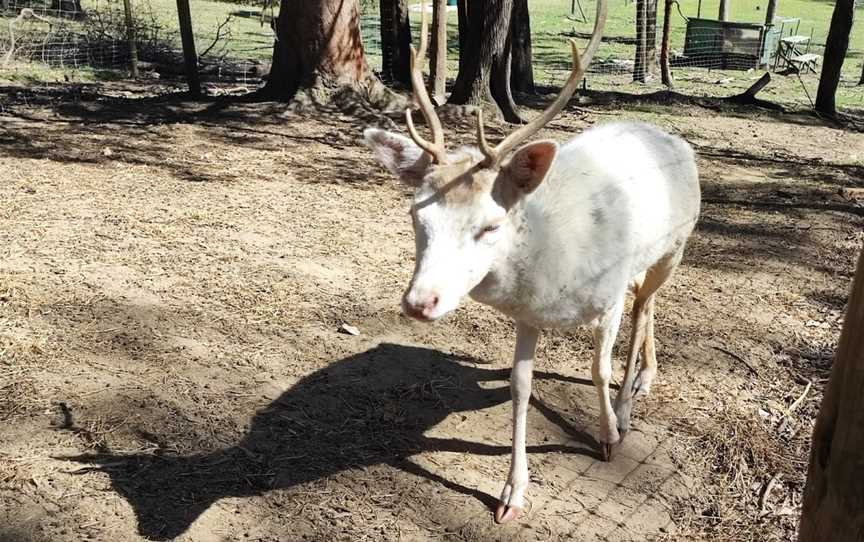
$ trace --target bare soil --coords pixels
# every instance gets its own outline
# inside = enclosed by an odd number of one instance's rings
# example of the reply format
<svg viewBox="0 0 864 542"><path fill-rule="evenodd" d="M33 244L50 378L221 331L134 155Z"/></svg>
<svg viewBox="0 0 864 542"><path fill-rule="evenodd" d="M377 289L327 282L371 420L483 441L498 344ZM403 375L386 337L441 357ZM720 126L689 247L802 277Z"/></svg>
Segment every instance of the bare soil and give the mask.
<svg viewBox="0 0 864 542"><path fill-rule="evenodd" d="M794 537L812 427L837 339L856 253L864 240L864 135L802 114L777 114L754 110L610 101L568 110L541 135L563 140L592 124L623 118L647 119L685 137L698 150L705 200L702 217L679 272L658 299L657 332L660 374L651 395L636 405L634 427L613 463L598 462L595 393L590 383L590 337L585 330L546 333L541 341L529 426L530 508L514 525L496 526L490 513L507 473L510 433L508 374L514 335L511 321L471 301L439 324L422 326L399 315L399 296L412 271L413 246L406 191L374 162L360 141L363 126L387 122L356 109L293 113L283 104L214 100L198 103L127 84L92 87L4 88L0 97L0 541L254 540L787 540ZM471 124L447 122L454 141L471 142ZM616 354L620 361L628 333L626 317ZM339 332L344 322L360 329L359 336Z"/></svg>

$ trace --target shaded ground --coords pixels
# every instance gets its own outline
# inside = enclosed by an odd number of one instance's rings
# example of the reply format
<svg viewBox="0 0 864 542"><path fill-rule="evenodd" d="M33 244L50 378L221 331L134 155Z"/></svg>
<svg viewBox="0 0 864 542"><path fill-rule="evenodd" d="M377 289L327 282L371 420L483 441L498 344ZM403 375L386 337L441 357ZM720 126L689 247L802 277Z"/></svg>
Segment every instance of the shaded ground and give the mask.
<svg viewBox="0 0 864 542"><path fill-rule="evenodd" d="M510 430L507 377L514 337L511 322L472 302L436 326L417 325L398 315L398 298L412 268L413 249L405 191L376 166L360 142L362 128L378 119L330 111L298 116L279 104L193 103L149 96L149 89L106 85L101 88L3 89L0 95L0 526L0 540L324 540L499 540L788 539L795 528L812 423L830 363L864 222L864 136L798 115L674 105L609 103L569 110L542 134L561 140L592 123L627 117L652 121L684 136L699 151L706 204L680 273L660 296L656 323L661 373L652 396L637 405L634 431L613 464L597 462L595 393L589 382L590 339L586 331L547 333L541 341L534 398L529 417L530 508L520 522L499 528L489 514L507 473ZM471 141L471 125L448 123L454 140ZM344 321L362 330L358 337L337 333Z"/></svg>

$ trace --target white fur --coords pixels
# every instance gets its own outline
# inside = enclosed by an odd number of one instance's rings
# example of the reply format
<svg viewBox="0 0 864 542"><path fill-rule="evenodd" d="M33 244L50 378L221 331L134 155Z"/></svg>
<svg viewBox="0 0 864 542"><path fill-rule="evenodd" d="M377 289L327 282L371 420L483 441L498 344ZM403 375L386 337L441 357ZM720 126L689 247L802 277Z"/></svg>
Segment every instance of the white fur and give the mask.
<svg viewBox="0 0 864 542"><path fill-rule="evenodd" d="M421 179L403 173L419 162L411 140L376 130L366 130L367 142L373 147L390 144L390 149L376 150L391 170L418 187L412 208L417 252L415 272L402 304L423 320L434 320L453 310L465 295L495 308L517 321L517 342L511 381L514 431L511 470L500 500L506 507L522 509L528 477L525 449L527 408L531 384L531 369L539 329L566 328L587 324L594 328L595 348L592 376L600 402L600 444L611 445L619 440L618 427L629 428L631 390L647 392L656 369L643 367L636 378L631 362L614 411L609 389L612 373L611 353L628 289L640 286L651 269L660 277L651 288L657 289L675 268L699 215L700 191L693 152L685 142L648 125L636 123L613 123L589 129L559 148L547 176L533 192L525 194L507 209L492 192L482 193L466 203L449 203ZM470 158L476 165L482 159L476 149L460 149L450 156L454 160ZM507 163L499 170L471 171L472 176L493 176L499 183L509 172ZM491 224L502 224L498 231L482 234L482 229ZM424 165L426 176L435 167Z"/></svg>

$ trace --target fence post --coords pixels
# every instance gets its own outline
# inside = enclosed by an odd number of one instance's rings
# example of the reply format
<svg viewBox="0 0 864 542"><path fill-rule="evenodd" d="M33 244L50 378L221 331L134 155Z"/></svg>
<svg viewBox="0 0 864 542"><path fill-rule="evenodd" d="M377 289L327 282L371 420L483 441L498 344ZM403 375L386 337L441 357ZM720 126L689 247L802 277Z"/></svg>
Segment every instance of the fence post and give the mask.
<svg viewBox="0 0 864 542"><path fill-rule="evenodd" d="M199 96L201 91L196 52L191 20L191 13L189 4L189 0L177 0L178 16L182 42L186 74L190 94L194 96Z"/></svg>
<svg viewBox="0 0 864 542"><path fill-rule="evenodd" d="M130 53L130 73L133 78L137 78L139 76L138 69L138 60L137 47L134 23L132 11L131 0L124 0L125 21Z"/></svg>

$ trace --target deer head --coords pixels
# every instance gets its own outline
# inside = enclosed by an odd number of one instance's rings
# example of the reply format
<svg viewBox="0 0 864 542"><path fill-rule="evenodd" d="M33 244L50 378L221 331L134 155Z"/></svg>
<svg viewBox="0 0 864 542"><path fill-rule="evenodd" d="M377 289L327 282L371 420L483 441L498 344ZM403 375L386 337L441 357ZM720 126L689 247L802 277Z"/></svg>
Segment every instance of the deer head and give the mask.
<svg viewBox="0 0 864 542"><path fill-rule="evenodd" d="M510 249L518 220L518 205L543 182L556 157L558 146L554 141L537 141L523 146L511 154L514 149L537 132L561 111L575 92L599 44L606 17L606 0L598 0L594 30L584 54L580 56L575 41L571 40L573 64L571 73L559 95L542 113L492 147L486 139L482 111L477 114L477 145L458 148L451 153L446 150L443 127L425 87L420 63L425 56L427 28L425 2L421 2L421 30L419 51L411 48L411 74L414 96L432 134L431 142L420 136L413 122L411 109L406 110L406 122L411 138L378 129L367 129L364 134L367 145L373 150L382 164L402 181L415 189L411 214L415 234L416 254L414 275L402 299L403 310L408 316L427 321L434 320L455 309L463 297L472 291Z"/></svg>

